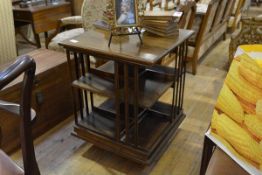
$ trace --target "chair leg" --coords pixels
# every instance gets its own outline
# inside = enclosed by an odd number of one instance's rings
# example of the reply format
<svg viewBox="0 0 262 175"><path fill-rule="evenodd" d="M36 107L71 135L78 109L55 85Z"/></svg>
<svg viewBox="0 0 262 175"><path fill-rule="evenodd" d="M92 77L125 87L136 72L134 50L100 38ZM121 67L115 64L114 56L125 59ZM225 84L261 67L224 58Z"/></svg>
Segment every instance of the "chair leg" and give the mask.
<svg viewBox="0 0 262 175"><path fill-rule="evenodd" d="M195 75L196 75L197 69L197 58L196 60L193 56L192 65L192 74Z"/></svg>
<svg viewBox="0 0 262 175"><path fill-rule="evenodd" d="M223 35L223 39L225 42L226 38L226 31Z"/></svg>
<svg viewBox="0 0 262 175"><path fill-rule="evenodd" d="M205 136L204 141L204 145L202 155L202 157L200 171L200 175L205 175L207 168L213 152L213 149L215 145L209 138Z"/></svg>

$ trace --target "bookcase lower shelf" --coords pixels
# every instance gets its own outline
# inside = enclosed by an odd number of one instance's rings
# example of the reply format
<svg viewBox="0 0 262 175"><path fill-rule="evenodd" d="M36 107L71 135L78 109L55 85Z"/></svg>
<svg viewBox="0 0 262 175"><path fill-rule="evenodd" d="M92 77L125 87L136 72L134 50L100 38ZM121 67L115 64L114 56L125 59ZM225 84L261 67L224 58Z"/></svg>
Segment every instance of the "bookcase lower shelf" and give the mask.
<svg viewBox="0 0 262 175"><path fill-rule="evenodd" d="M120 140L116 142L115 135L115 122L114 113L106 112L98 107L95 107L93 111L89 115L78 121L74 128L73 135L84 140L92 143L96 146L108 151L115 153L121 156L142 164L150 164L157 159L169 144L178 128L181 123L185 117L185 115L182 110L177 112L172 122L169 117L153 109L154 108L159 109L164 106L165 109L170 108L171 105L159 102L158 102L150 109L145 110L139 118L138 127L138 136L137 141L134 136L135 134L135 127L132 123L132 119L130 119L129 132L128 137L125 132L124 119L120 121Z"/></svg>

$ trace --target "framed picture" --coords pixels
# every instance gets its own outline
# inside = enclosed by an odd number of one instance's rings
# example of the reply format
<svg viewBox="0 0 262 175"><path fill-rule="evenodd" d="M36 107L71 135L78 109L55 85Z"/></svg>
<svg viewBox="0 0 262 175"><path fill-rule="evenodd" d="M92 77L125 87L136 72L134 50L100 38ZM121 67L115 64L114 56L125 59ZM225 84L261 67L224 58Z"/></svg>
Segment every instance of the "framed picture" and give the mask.
<svg viewBox="0 0 262 175"><path fill-rule="evenodd" d="M138 15L137 4L137 0L113 0L114 4L115 12L115 25L116 27L120 27L137 26L138 24Z"/></svg>

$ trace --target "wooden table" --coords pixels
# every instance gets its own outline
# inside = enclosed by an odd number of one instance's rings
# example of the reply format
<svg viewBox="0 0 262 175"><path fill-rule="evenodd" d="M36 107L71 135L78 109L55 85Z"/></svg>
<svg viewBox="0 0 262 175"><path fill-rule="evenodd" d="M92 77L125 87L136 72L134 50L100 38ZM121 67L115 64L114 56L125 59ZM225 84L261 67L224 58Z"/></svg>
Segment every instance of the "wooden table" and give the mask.
<svg viewBox="0 0 262 175"><path fill-rule="evenodd" d="M71 16L71 3L66 1L59 1L56 3L51 3L45 4L44 1L36 5L27 7L28 8L21 8L18 4L14 5L13 6L13 13L15 25L17 27L27 24L31 24L36 42L37 47L40 48L41 46L40 41L39 34L45 32L45 37L47 37L47 32L53 29L56 29L58 20L64 17Z"/></svg>
<svg viewBox="0 0 262 175"><path fill-rule="evenodd" d="M109 33L98 31L89 31L72 39L66 40L60 43L66 49L68 62L71 68L70 58L75 60L75 70L71 70L73 82L75 102L75 120L74 135L92 143L101 148L115 153L119 155L143 164L147 164L151 162L160 155L184 118L183 107L183 102L185 79L185 60L187 53L187 41L194 31L180 30L179 37L164 38L146 33L142 34L143 44L142 46L137 36L114 37L109 48L108 45ZM160 60L171 52L176 52L177 58L173 68L164 67L157 64ZM101 67L95 68L90 68L90 55L109 61ZM173 88L173 97L170 104L160 102L159 97L170 88ZM94 100L93 93L105 96L105 102L98 106L94 106Z"/></svg>

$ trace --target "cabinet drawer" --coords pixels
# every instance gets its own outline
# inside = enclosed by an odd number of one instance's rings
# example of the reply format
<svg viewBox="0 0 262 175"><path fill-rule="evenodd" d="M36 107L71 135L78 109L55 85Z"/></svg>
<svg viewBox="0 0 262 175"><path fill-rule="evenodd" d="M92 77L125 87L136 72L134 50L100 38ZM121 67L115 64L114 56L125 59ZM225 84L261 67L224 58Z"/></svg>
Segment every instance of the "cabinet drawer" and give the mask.
<svg viewBox="0 0 262 175"><path fill-rule="evenodd" d="M25 11L13 11L14 21L17 21L30 22L32 21L32 16L29 12Z"/></svg>

